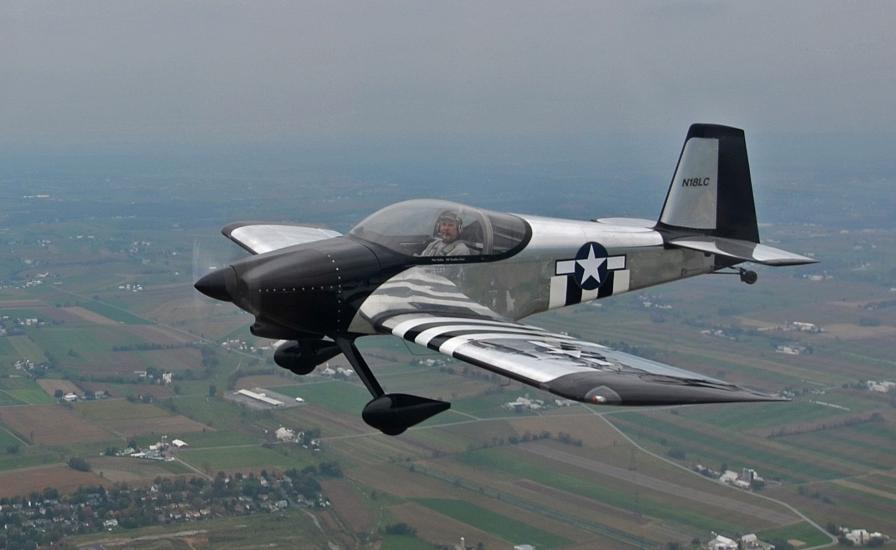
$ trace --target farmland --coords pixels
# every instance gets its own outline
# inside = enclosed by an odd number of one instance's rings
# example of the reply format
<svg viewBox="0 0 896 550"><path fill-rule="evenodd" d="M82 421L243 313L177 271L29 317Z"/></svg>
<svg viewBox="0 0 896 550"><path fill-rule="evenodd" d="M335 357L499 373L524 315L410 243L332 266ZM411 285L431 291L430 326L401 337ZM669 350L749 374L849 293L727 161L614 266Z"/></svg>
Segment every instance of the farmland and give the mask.
<svg viewBox="0 0 896 550"><path fill-rule="evenodd" d="M831 540L784 505L789 504L822 526L834 522L896 534L896 422L892 394L870 392L864 380L894 380L896 316L886 254L871 271L854 272L847 260L824 260L835 279L808 280L814 270L760 271L761 283L749 288L731 278L707 277L540 315L526 321L765 391L789 390L790 403L682 407L638 410L556 405L551 396L391 338L363 338L358 344L387 389L449 400L453 408L393 439L374 432L358 415L370 396L353 374L295 376L272 366L270 342L249 334L252 317L197 295L190 286L196 277L244 254L216 234L233 213L288 219L301 215L345 227L368 208L370 201L347 183L345 203L309 198L303 214L268 203L207 202L209 188L202 183L177 189L176 207L156 207L127 220L101 214L106 207L71 202L97 218L8 227L13 257L1 260L0 315L8 316L9 335L0 338L0 483L5 495L42 491L49 484L67 492L82 484L126 483L144 487L157 480L298 470L336 465L340 475L320 482L331 506L207 520L178 529L152 527L83 536L76 543L117 540L131 547L238 547L247 543L318 547L335 540L345 549L383 541L385 548L413 549L455 544L462 533L469 544L496 548L523 542L542 548L656 548L710 538L711 531L727 534L755 532L769 541L801 540L809 547ZM854 234L784 223L768 228L769 237L798 244L804 250L836 250L846 258L861 258L856 246L893 250L896 240L890 232ZM696 463L716 470L754 468L767 482L761 493L741 491L693 472ZM238 388L254 388L304 400L287 408L253 408L229 399ZM168 461L115 456L132 443L142 449L178 438L188 446L168 451ZM546 400L543 410L511 410L504 405L522 396ZM308 437L298 442L280 441L273 435L281 426ZM32 212L33 204L9 195L10 212ZM82 473L65 465L73 457L85 457L91 471ZM793 320L818 324L821 332L794 331ZM790 355L776 351L780 344L802 345L806 353ZM80 395L75 403L58 402L56 390ZM36 246L31 232L55 243L50 247ZM23 286L38 273L48 273L41 285ZM15 318L39 319L37 324L15 325ZM118 207L143 199L125 194ZM337 356L330 367L348 366ZM139 282L139 292L121 287Z"/></svg>

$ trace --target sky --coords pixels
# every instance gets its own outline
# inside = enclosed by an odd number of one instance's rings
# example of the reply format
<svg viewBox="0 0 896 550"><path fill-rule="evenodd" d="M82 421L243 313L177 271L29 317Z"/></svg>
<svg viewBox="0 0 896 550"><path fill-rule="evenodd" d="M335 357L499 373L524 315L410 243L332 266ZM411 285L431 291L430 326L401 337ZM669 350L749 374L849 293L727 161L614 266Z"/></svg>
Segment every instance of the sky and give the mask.
<svg viewBox="0 0 896 550"><path fill-rule="evenodd" d="M666 133L680 142L689 123L697 121L731 124L759 134L893 135L896 89L895 2L595 2L455 1L451 2L105 1L52 2L0 0L0 150L25 150L204 145L209 144L483 142L526 139L573 141L578 137Z"/></svg>

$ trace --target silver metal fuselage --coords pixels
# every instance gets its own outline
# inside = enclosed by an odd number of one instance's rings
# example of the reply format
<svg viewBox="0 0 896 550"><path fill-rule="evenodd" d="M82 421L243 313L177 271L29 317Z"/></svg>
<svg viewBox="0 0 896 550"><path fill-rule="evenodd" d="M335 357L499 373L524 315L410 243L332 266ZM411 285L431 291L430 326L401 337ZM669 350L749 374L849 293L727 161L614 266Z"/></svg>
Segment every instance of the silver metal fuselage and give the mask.
<svg viewBox="0 0 896 550"><path fill-rule="evenodd" d="M583 244L593 242L602 245L610 257L614 257L616 282L611 293L579 290L580 303L714 271L714 255L685 249L665 247L662 235L652 228L655 222L621 218L593 221L582 221L519 215L531 227L531 237L524 249L506 259L485 262L416 266L396 275L395 279L434 276L450 280L464 295L506 318L515 320L569 304L562 300L563 288L558 288L557 263L572 261ZM358 315L352 324L352 332L375 334L375 330Z"/></svg>

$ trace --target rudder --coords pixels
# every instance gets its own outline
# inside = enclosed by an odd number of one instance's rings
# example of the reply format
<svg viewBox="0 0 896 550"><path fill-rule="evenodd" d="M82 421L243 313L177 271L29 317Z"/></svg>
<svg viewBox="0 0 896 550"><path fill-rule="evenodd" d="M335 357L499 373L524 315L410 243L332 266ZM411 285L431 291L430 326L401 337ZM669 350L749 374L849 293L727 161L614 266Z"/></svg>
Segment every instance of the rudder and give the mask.
<svg viewBox="0 0 896 550"><path fill-rule="evenodd" d="M692 124L689 130L657 225L657 229L680 230L759 243L759 238L748 158L743 129L711 124Z"/></svg>

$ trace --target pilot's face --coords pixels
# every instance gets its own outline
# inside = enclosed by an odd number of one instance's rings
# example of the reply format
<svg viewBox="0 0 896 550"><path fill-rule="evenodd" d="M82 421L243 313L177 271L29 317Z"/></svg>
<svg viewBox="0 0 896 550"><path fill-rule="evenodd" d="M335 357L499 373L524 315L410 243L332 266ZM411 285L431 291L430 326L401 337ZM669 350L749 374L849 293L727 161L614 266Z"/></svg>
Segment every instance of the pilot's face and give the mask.
<svg viewBox="0 0 896 550"><path fill-rule="evenodd" d="M443 220L439 222L439 227L438 232L443 241L447 242L451 242L457 239L459 235L458 227L455 221L447 220Z"/></svg>

